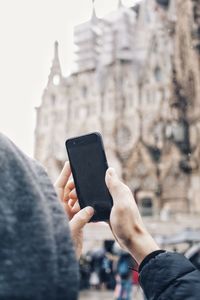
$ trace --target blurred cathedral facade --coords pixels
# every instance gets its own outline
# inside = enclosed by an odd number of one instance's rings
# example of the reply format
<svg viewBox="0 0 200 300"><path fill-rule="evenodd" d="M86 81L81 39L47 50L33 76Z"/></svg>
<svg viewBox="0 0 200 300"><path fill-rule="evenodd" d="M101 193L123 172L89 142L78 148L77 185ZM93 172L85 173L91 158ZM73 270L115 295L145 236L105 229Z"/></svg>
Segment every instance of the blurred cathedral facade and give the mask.
<svg viewBox="0 0 200 300"><path fill-rule="evenodd" d="M94 8L90 20L75 27L74 32L74 42L76 46L76 69L67 77L63 76L59 60L58 43L55 42L54 55L47 85L43 93L41 105L37 109L37 120L35 132L35 157L42 162L53 180L57 177L67 157L64 143L67 138L95 131L102 132L109 164L114 167L133 192L143 214L149 216L159 216L161 211L168 214L183 213L195 213L200 212L200 32L200 2L196 0L143 0L136 5L127 9L120 0L117 10L100 19L96 16Z"/></svg>

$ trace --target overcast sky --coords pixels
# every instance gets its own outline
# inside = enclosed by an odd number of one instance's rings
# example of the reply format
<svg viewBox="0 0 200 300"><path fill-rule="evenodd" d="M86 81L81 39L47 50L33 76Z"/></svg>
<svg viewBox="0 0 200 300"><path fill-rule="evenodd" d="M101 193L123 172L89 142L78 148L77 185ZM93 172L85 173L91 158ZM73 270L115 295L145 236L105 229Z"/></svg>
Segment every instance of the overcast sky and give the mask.
<svg viewBox="0 0 200 300"><path fill-rule="evenodd" d="M75 25L88 20L91 16L92 4L92 0L0 0L0 131L9 136L23 151L32 156L33 152L35 117L35 111L34 107L39 105L41 100L41 96L46 84L53 56L53 45L55 40L59 40L59 50L61 63L64 75L69 73L73 60L73 28ZM117 8L118 0L95 0L96 14L100 17ZM136 0L124 0L123 3L128 6L134 3Z"/></svg>

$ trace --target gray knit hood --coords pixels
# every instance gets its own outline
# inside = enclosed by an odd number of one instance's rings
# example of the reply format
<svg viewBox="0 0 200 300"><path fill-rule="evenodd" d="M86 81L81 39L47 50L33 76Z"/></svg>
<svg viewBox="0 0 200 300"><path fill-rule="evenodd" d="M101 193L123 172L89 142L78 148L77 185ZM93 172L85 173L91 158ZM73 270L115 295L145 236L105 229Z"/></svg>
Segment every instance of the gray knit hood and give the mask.
<svg viewBox="0 0 200 300"><path fill-rule="evenodd" d="M0 133L0 300L73 300L77 299L78 289L78 268L73 249L66 217L59 203L53 187L47 175L41 166L35 161L29 158L25 155L9 140Z"/></svg>

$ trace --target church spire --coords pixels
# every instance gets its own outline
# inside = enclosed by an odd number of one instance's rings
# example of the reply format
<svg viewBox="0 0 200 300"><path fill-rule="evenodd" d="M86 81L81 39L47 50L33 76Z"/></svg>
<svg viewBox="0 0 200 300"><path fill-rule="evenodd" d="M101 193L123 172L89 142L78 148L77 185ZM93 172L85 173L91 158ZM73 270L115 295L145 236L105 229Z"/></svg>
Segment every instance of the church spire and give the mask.
<svg viewBox="0 0 200 300"><path fill-rule="evenodd" d="M121 8L123 6L122 1L123 0L118 0L118 8Z"/></svg>
<svg viewBox="0 0 200 300"><path fill-rule="evenodd" d="M57 73L61 73L61 70L59 57L58 48L59 46L58 41L55 41L54 44L54 56L52 64L52 70Z"/></svg>
<svg viewBox="0 0 200 300"><path fill-rule="evenodd" d="M94 6L95 0L92 0L92 8L93 6L92 11L92 15L91 20L96 20L97 18L95 8L95 4Z"/></svg>
<svg viewBox="0 0 200 300"><path fill-rule="evenodd" d="M54 79L59 77L59 79L62 75L60 63L59 56L58 46L59 47L58 41L55 41L54 44L54 56L52 62L51 70L50 71L49 78L48 82L51 83L53 82L54 84Z"/></svg>
<svg viewBox="0 0 200 300"><path fill-rule="evenodd" d="M54 60L59 60L58 53L58 45L59 47L58 41L55 41L54 44Z"/></svg>

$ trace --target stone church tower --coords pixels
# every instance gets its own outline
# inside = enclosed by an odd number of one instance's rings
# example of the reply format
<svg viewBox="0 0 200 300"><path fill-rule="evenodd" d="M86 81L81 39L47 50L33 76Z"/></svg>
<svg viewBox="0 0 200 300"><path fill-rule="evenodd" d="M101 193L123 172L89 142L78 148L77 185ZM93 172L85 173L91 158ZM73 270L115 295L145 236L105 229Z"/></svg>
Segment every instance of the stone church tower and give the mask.
<svg viewBox="0 0 200 300"><path fill-rule="evenodd" d="M143 0L137 5L130 8L124 7L120 0L118 9L101 19L97 18L94 9L90 21L79 25L74 30L74 41L77 47L76 56L76 70L67 78L62 75L58 52L58 42L54 46L54 56L48 82L42 97L42 103L37 109L37 121L35 133L35 157L44 164L54 181L67 157L64 145L65 140L70 137L94 131L100 131L103 136L109 164L116 168L118 173L130 187L134 194L142 213L147 216L153 216L168 213L193 213L200 212L200 90L200 6L198 0Z"/></svg>

